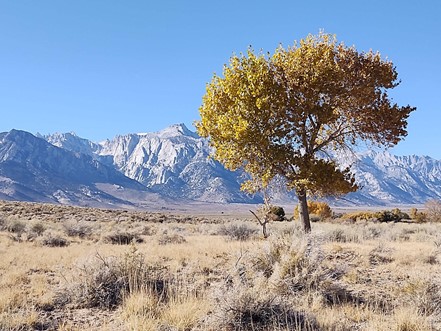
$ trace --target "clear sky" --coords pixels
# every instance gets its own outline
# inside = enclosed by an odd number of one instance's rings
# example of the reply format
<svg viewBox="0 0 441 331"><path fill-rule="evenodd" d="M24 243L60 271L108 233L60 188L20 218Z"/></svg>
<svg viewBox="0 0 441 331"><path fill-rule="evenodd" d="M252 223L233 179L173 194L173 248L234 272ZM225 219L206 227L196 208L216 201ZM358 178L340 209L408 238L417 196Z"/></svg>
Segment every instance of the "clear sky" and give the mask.
<svg viewBox="0 0 441 331"><path fill-rule="evenodd" d="M13 0L0 0L0 133L14 128L41 134L72 131L82 137L98 141L120 134L157 131L175 123L184 123L191 129L193 121L199 118L198 109L207 84L214 72L221 74L223 66L233 53L245 52L250 44L256 50L273 51L280 44L286 47L310 33L317 34L322 29L361 51L376 50L393 61L403 83L393 92L394 100L401 105L409 104L418 108L410 117L408 128L409 136L391 151L400 155L414 154L428 155L441 160L441 110L440 103L441 55L441 0L403 1L396 0L344 1L298 1L225 0L221 1L147 0L115 1L107 0Z"/></svg>

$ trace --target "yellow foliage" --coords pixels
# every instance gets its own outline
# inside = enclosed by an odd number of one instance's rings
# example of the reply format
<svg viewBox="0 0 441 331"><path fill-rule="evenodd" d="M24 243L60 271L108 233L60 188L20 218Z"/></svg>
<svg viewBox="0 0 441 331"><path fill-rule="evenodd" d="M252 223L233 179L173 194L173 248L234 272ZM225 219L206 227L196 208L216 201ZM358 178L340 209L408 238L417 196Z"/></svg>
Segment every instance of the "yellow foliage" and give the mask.
<svg viewBox="0 0 441 331"><path fill-rule="evenodd" d="M332 216L332 210L328 204L324 202L314 201L308 201L307 203L309 212L310 214L317 215L321 220L325 219L333 217ZM299 217L299 206L296 206L294 210L294 219L298 219Z"/></svg>
<svg viewBox="0 0 441 331"><path fill-rule="evenodd" d="M342 217L342 219L346 219L354 221L354 222L364 220L364 221L373 220L377 220L377 217L378 213L372 212L362 211L364 212L356 212L344 214Z"/></svg>
<svg viewBox="0 0 441 331"><path fill-rule="evenodd" d="M272 54L256 53L250 48L246 54L232 56L223 70L223 76L214 75L206 87L206 91L199 111L202 119L195 124L199 135L209 138L216 159L232 170L244 168L264 189L276 175L285 177L288 188L302 194L307 191L316 195L338 195L354 191L358 188L349 169L342 170L331 158L324 159L322 153L333 149L351 148L360 140L369 141L375 144L390 146L395 144L406 135L407 118L415 108L409 106L400 107L389 99L387 91L399 85L396 69L391 61L382 59L379 53L369 52L360 52L337 41L335 36L321 32L316 36L310 35L293 46L286 49L280 47ZM257 187L250 182L242 187L254 191Z"/></svg>
<svg viewBox="0 0 441 331"><path fill-rule="evenodd" d="M419 223L426 222L427 220L427 215L425 212L421 212L416 208L411 208L409 214L411 219Z"/></svg>

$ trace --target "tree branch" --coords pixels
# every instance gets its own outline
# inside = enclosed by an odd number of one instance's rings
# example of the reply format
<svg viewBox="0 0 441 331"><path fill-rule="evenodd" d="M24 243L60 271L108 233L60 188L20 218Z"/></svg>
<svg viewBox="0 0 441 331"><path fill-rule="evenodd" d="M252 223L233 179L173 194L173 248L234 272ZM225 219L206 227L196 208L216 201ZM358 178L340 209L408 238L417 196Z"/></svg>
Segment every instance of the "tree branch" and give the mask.
<svg viewBox="0 0 441 331"><path fill-rule="evenodd" d="M263 223L257 215L251 210L249 210L254 216L258 221L261 226L262 226L266 223L268 222Z"/></svg>

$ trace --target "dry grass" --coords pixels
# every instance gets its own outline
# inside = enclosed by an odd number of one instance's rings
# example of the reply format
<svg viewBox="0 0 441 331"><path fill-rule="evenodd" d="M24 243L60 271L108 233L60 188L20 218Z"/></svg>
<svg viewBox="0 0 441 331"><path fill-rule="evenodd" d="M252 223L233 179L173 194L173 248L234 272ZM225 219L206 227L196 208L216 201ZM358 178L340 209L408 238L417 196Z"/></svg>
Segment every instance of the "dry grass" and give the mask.
<svg viewBox="0 0 441 331"><path fill-rule="evenodd" d="M266 240L260 237L258 225L251 220L243 220L243 227L235 220L104 210L9 202L0 202L0 330L312 330L441 330L441 251L440 236L441 224L380 223L360 222L353 224L314 223L312 235L305 237L296 223L278 222L269 225L270 237ZM130 234L132 239L119 246L106 239L109 234ZM68 241L69 247L56 244L60 238Z"/></svg>

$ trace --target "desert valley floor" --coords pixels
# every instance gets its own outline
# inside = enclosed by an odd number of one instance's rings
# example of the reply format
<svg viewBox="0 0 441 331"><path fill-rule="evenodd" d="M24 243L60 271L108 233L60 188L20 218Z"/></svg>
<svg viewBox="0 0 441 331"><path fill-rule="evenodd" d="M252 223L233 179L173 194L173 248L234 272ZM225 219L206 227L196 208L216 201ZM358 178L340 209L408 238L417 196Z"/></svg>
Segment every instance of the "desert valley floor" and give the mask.
<svg viewBox="0 0 441 331"><path fill-rule="evenodd" d="M182 214L70 207L57 205L0 201L0 330L310 330L441 330L441 223L379 222L339 218L313 223L312 234L305 235L297 221L272 222L268 225L270 237L263 239L260 226L251 214L231 212Z"/></svg>

